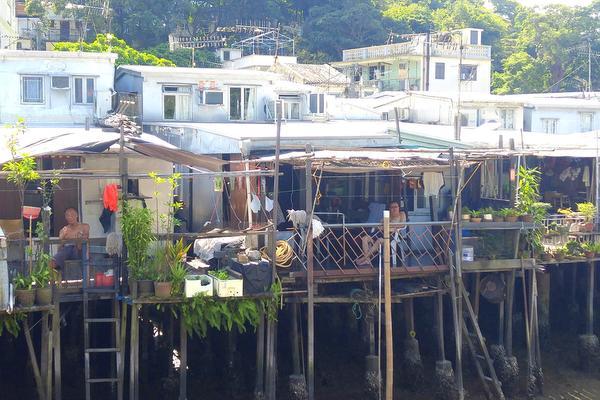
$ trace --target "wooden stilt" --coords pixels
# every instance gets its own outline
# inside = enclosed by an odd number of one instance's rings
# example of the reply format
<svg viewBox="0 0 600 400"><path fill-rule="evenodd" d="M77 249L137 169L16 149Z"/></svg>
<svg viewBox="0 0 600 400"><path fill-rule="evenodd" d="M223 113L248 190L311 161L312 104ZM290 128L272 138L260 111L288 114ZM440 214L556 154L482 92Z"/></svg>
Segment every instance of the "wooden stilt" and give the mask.
<svg viewBox="0 0 600 400"><path fill-rule="evenodd" d="M411 337L411 334L415 331L414 312L414 303L412 297L403 301L406 329L406 337Z"/></svg>
<svg viewBox="0 0 600 400"><path fill-rule="evenodd" d="M443 293L438 293L435 298L435 323L437 336L438 354L438 358L441 362L446 359L445 355L444 332L443 309ZM441 280L442 279L438 278L438 287L441 287Z"/></svg>
<svg viewBox="0 0 600 400"><path fill-rule="evenodd" d="M46 375L46 383L45 381L46 389L46 399L52 400L52 376L53 354L53 332L51 328L48 331L48 338L46 346L48 350L46 350L48 355L46 365L45 367L47 372Z"/></svg>
<svg viewBox="0 0 600 400"><path fill-rule="evenodd" d="M550 285L551 279L549 271L549 270L536 272L538 291L538 304L539 312L538 316L539 320L539 329L541 332L542 340L546 340L549 335L550 325Z"/></svg>
<svg viewBox="0 0 600 400"><path fill-rule="evenodd" d="M506 353L509 358L513 355L513 331L512 327L513 319L513 312L515 280L516 271L512 271L507 273L507 297L505 302L506 308L505 316L506 320L505 345Z"/></svg>
<svg viewBox="0 0 600 400"><path fill-rule="evenodd" d="M293 374L298 375L302 373L301 363L300 358L300 346L298 330L298 312L299 304L290 304L291 318L291 340L292 354Z"/></svg>
<svg viewBox="0 0 600 400"><path fill-rule="evenodd" d="M587 290L586 325L586 334L591 335L594 333L593 325L594 323L594 303L595 271L595 267L594 262L590 261L588 264L588 286Z"/></svg>
<svg viewBox="0 0 600 400"><path fill-rule="evenodd" d="M391 292L390 248L389 225L390 221L389 210L384 211L383 226L383 239L384 274L384 293L385 315L385 325L386 333L385 337L386 343L386 374L385 397L386 400L393 400L393 373L394 369L393 360L393 338L392 315Z"/></svg>
<svg viewBox="0 0 600 400"><path fill-rule="evenodd" d="M129 390L129 400L138 400L138 373L137 368L138 360L139 338L139 326L138 315L139 311L137 305L133 304L131 311L130 355L130 372L129 377L130 381Z"/></svg>
<svg viewBox="0 0 600 400"><path fill-rule="evenodd" d="M187 332L185 326L184 318L181 315L180 320L180 377L179 400L187 400Z"/></svg>
<svg viewBox="0 0 600 400"><path fill-rule="evenodd" d="M262 399L264 395L265 387L264 382L264 378L265 336L265 322L264 313L261 313L256 336L257 340L256 367L256 371L255 392L254 390L255 399Z"/></svg>
<svg viewBox="0 0 600 400"><path fill-rule="evenodd" d="M310 222L307 230L306 237L307 269L307 364L307 374L308 400L314 400L315 396L315 372L314 349L314 254L312 232L312 223ZM306 158L305 177L306 212L311 221L312 221L313 209L312 178L312 167L310 158Z"/></svg>
<svg viewBox="0 0 600 400"><path fill-rule="evenodd" d="M52 319L53 343L53 353L54 375L54 400L62 400L62 387L61 380L62 376L61 367L61 335L60 320L61 316L60 307L60 292L54 288L54 307Z"/></svg>
<svg viewBox="0 0 600 400"><path fill-rule="evenodd" d="M474 284L473 305L474 311L477 318L478 318L479 314L480 304L481 282L481 274L482 273L478 272L474 274Z"/></svg>
<svg viewBox="0 0 600 400"><path fill-rule="evenodd" d="M45 396L44 387L41 376L36 354L31 335L28 319L26 317L23 322L23 329L25 337L31 363L38 396L39 400L45 400Z"/></svg>
<svg viewBox="0 0 600 400"><path fill-rule="evenodd" d="M50 355L48 351L49 345L49 316L47 311L43 311L41 318L41 338L40 361L40 371L42 384L44 387L45 399L49 393L46 386L48 381L49 375L48 364L49 366L49 357Z"/></svg>

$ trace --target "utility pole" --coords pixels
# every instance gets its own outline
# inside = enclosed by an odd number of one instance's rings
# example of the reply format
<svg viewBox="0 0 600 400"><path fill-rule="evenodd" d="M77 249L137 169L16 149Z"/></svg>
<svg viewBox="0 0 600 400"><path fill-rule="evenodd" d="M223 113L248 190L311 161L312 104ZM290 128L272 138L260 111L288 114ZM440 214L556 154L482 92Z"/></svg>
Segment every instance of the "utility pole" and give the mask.
<svg viewBox="0 0 600 400"><path fill-rule="evenodd" d="M588 93L590 97L591 95L592 89L591 70L591 42L592 41L588 40Z"/></svg>
<svg viewBox="0 0 600 400"><path fill-rule="evenodd" d="M460 34L459 39L460 39L459 44L459 53L458 76L458 92L456 110L457 110L455 118L455 140L460 141L461 137L461 116L460 112L461 102L462 77L463 50L463 41L462 32L457 32Z"/></svg>

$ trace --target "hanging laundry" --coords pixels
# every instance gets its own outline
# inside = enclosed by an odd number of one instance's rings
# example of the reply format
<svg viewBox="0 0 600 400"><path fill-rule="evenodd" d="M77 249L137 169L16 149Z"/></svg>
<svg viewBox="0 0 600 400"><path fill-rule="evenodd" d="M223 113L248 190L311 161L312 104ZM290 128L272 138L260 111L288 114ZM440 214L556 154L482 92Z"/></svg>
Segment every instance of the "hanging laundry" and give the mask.
<svg viewBox="0 0 600 400"><path fill-rule="evenodd" d="M434 196L438 196L440 190L444 185L444 178L442 172L423 172L423 177L424 197Z"/></svg>
<svg viewBox="0 0 600 400"><path fill-rule="evenodd" d="M591 184L590 170L588 166L585 166L583 172L582 176L582 180L586 188L588 188L592 185Z"/></svg>
<svg viewBox="0 0 600 400"><path fill-rule="evenodd" d="M252 193L251 195L252 199L250 203L250 208L254 213L258 213L258 212L261 208L261 204L260 200L256 194Z"/></svg>
<svg viewBox="0 0 600 400"><path fill-rule="evenodd" d="M109 210L112 212L116 212L118 208L118 184L109 184L105 186L103 196L103 202L104 208Z"/></svg>
<svg viewBox="0 0 600 400"><path fill-rule="evenodd" d="M107 208L104 208L99 219L104 231L104 233L109 233L107 232L111 231L113 216L114 213Z"/></svg>
<svg viewBox="0 0 600 400"><path fill-rule="evenodd" d="M268 197L265 197L265 209L267 212L271 212L272 211L274 207L274 203L273 200Z"/></svg>

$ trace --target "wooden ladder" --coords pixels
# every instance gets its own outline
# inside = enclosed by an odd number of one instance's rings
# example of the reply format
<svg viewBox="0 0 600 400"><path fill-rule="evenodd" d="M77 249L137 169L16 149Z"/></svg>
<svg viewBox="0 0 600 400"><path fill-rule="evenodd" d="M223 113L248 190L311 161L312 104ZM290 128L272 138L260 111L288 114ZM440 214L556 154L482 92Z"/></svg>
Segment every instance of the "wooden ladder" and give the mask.
<svg viewBox="0 0 600 400"><path fill-rule="evenodd" d="M501 400L505 399L502 389L502 385L497 376L484 339L481 332L476 316L467 293L463 285L461 284L461 289L462 296L467 312L463 314L461 321L463 335L467 344L479 377L481 381L487 397L490 400L496 399ZM471 328L469 331L469 324Z"/></svg>
<svg viewBox="0 0 600 400"><path fill-rule="evenodd" d="M116 396L118 400L123 400L122 334L121 330L119 302L117 298L120 273L117 272L115 258L94 259L94 266L114 266L114 285L107 287L89 287L89 261L85 255L86 249L84 244L82 249L83 257L83 305L84 339L84 359L86 400L91 400L91 384L110 383L113 387L116 385L117 392ZM112 353L115 358L115 368L109 368L117 376L92 377L93 354ZM106 324L114 325L114 336L112 340L114 347L95 347L91 345L91 327L95 325L105 325ZM96 299L90 299L90 296L108 297L107 301L111 301L111 316L107 317L90 316L89 301L100 301ZM90 254L104 251L103 247L90 246Z"/></svg>

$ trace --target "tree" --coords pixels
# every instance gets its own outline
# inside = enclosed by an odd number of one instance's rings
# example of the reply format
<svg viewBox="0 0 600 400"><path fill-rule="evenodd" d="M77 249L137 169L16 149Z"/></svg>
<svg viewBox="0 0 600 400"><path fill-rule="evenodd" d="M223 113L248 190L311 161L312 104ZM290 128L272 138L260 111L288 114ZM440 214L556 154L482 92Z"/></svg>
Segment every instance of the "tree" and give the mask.
<svg viewBox="0 0 600 400"><path fill-rule="evenodd" d="M381 11L369 0L344 0L338 1L330 0L321 5L310 8L309 15L304 24L303 31L303 47L312 52L322 52L326 54L332 59L339 59L343 49L380 44L385 41L386 33L383 27Z"/></svg>
<svg viewBox="0 0 600 400"><path fill-rule="evenodd" d="M118 54L116 65L128 64L139 65L175 66L173 62L164 58L160 58L152 54L141 52L131 47L123 40L115 37L109 34L105 35L99 33L93 43L84 42L80 43L72 42L59 42L54 45L55 51L68 51L101 52L112 52Z"/></svg>
<svg viewBox="0 0 600 400"><path fill-rule="evenodd" d="M177 49L171 52L167 43L163 43L156 46L144 50L146 53L154 55L158 57L172 61L177 67L191 67L191 61L192 53L191 49ZM197 50L194 52L194 56L196 67L213 68L218 68L221 64L215 53L209 50Z"/></svg>
<svg viewBox="0 0 600 400"><path fill-rule="evenodd" d="M393 30L397 33L406 32L420 33L431 30L431 18L432 10L427 3L419 2L413 2L402 0L402 1L391 3L383 12L383 16L394 22Z"/></svg>
<svg viewBox="0 0 600 400"><path fill-rule="evenodd" d="M534 58L525 51L520 51L510 55L503 63L503 71L493 73L493 85L496 94L510 94L529 93L544 92L549 85L551 78L548 67L544 62Z"/></svg>

